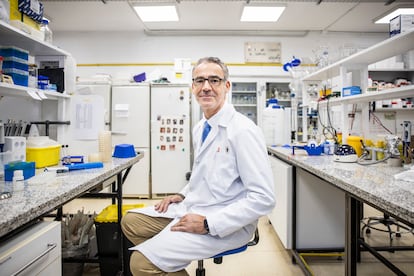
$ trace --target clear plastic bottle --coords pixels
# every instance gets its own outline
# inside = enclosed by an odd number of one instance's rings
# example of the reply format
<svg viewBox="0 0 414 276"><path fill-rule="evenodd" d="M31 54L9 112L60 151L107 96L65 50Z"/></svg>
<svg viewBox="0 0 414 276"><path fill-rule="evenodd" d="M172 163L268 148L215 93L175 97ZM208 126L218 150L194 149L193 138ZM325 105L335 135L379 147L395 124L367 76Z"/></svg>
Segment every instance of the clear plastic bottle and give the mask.
<svg viewBox="0 0 414 276"><path fill-rule="evenodd" d="M49 21L47 19L43 19L41 25L41 30L44 34L44 41L50 43L52 43L53 37L53 33L50 28L49 25Z"/></svg>

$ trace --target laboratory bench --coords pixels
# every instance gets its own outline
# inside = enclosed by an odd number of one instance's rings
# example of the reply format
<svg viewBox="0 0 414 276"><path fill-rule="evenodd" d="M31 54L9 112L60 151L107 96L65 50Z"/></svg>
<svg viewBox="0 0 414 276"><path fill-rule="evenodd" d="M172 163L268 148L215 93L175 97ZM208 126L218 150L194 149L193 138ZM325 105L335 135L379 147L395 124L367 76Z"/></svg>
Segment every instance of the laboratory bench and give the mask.
<svg viewBox="0 0 414 276"><path fill-rule="evenodd" d="M345 275L357 275L357 263L360 259L360 254L362 250L370 252L396 274L401 275L406 275L387 260L381 257L378 251L389 250L391 246L381 249L368 245L361 236L361 222L363 204L367 204L376 209L395 218L410 227L414 227L414 191L412 182L394 179L394 175L404 171L404 167L392 167L384 162L373 165L360 165L356 163L347 163L335 162L332 155L309 156L306 151L280 147L268 147L273 172L274 172L277 208L269 215L269 219L287 249L291 249L293 261L298 263L306 274L307 270L299 256L300 252L345 252ZM407 248L392 247L395 251L399 250L414 250L414 246Z"/></svg>
<svg viewBox="0 0 414 276"><path fill-rule="evenodd" d="M122 216L121 210L122 204L122 184L125 180L132 166L144 157L142 153L138 153L135 157L129 158L112 158L111 162L105 162L103 168L98 168L82 170L76 170L57 174L56 178L47 181L43 184L37 182L30 184L30 179L24 181L14 182L10 182L0 181L0 185L2 192L11 192L11 197L0 201L0 247L0 255L7 252L7 248L14 243L17 236L25 236L29 232L33 232L34 227L39 227L39 222L44 217L57 210L56 216L61 215L62 206L66 203L81 196L94 194L99 197L102 193L91 193L102 189L107 185L113 186L112 191L106 194L118 202L118 217ZM3 266L6 261L13 258L7 255L5 260L0 260L0 265ZM58 249L60 256L60 245ZM60 242L60 231L58 231L59 235Z"/></svg>

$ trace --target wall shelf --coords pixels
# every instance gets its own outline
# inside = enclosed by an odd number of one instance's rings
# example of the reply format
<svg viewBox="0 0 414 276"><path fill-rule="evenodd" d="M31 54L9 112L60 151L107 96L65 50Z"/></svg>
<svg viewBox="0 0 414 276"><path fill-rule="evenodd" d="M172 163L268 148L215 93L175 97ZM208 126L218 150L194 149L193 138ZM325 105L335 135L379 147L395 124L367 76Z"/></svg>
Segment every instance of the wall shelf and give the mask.
<svg viewBox="0 0 414 276"><path fill-rule="evenodd" d="M330 99L328 104L331 106L343 104L355 104L365 102L370 102L375 101L381 99L381 100L394 99L402 98L413 97L414 93L414 85L409 85L407 86L400 86L402 87L388 89L375 92L368 92L363 94L345 97ZM327 105L328 101L327 100L319 102L319 106L323 107Z"/></svg>
<svg viewBox="0 0 414 276"><path fill-rule="evenodd" d="M4 22L0 21L0 36L3 40L1 42L2 46L15 46L23 49L29 51L30 55L37 56L69 56L69 53L53 45L40 40Z"/></svg>
<svg viewBox="0 0 414 276"><path fill-rule="evenodd" d="M33 93L37 95L39 95L43 93L47 98L48 99L44 98L43 100L55 100L63 98L69 98L70 96L68 95L53 91L47 91L41 90L34 88L17 85L16 85L5 83L0 82L0 96L4 96L21 97L34 98L29 94Z"/></svg>
<svg viewBox="0 0 414 276"><path fill-rule="evenodd" d="M414 28L408 32L387 39L375 45L334 63L308 75L301 79L304 81L320 81L332 78L338 76L340 73L340 68L342 67L358 65L363 65L367 66L378 61L401 54L413 49L414 33Z"/></svg>

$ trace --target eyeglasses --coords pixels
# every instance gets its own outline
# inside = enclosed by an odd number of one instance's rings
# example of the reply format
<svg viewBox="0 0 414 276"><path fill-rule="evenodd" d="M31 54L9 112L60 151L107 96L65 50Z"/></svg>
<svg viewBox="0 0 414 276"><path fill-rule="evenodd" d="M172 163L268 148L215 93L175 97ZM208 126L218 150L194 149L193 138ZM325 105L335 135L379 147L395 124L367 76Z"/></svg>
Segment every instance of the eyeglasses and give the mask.
<svg viewBox="0 0 414 276"><path fill-rule="evenodd" d="M213 76L207 78L199 77L198 77L192 80L194 85L198 87L204 85L205 81L209 81L207 82L212 86L216 87L220 85L223 80L224 82L224 79L219 77Z"/></svg>

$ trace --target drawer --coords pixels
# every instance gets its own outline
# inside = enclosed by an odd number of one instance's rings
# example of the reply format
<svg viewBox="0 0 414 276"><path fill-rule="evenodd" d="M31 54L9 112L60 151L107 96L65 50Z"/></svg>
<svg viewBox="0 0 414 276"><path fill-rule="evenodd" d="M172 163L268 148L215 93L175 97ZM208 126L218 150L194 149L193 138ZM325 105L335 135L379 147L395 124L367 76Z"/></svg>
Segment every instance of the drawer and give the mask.
<svg viewBox="0 0 414 276"><path fill-rule="evenodd" d="M0 245L0 270L2 275L17 275L21 276L28 275L61 275L61 226L60 222L52 221L54 222L41 222L20 233L1 244Z"/></svg>

